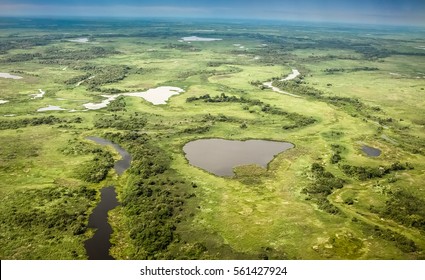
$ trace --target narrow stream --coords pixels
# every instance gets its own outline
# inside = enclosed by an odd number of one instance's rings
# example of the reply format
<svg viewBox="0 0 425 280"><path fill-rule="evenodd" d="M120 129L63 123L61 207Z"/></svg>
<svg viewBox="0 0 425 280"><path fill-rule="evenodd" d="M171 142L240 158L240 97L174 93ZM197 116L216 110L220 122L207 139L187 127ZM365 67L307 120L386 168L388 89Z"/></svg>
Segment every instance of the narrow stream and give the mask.
<svg viewBox="0 0 425 280"><path fill-rule="evenodd" d="M95 233L92 238L86 240L84 244L89 260L113 260L114 258L108 253L111 246L110 237L112 233L112 228L108 222L108 212L119 205L116 195L115 188L114 186L108 186L101 189L101 196L100 203L95 208L89 217L88 227L96 229ZM87 137L86 139L91 140L101 145L111 145L121 156L123 158L115 162L114 167L117 174L120 175L130 167L131 159L131 155L125 150L118 145L105 139L97 137Z"/></svg>

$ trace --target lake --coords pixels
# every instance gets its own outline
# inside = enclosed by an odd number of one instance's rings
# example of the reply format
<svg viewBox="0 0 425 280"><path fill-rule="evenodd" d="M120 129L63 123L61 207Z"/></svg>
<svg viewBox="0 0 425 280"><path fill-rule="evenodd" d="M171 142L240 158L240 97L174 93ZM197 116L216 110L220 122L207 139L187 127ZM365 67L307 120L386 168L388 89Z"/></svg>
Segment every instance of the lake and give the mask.
<svg viewBox="0 0 425 280"><path fill-rule="evenodd" d="M268 164L277 154L294 147L293 143L264 140L252 140L242 141L218 139L200 139L188 143L182 148L190 164L205 170L219 176L234 176L233 168L237 166L252 164L257 164L266 168Z"/></svg>

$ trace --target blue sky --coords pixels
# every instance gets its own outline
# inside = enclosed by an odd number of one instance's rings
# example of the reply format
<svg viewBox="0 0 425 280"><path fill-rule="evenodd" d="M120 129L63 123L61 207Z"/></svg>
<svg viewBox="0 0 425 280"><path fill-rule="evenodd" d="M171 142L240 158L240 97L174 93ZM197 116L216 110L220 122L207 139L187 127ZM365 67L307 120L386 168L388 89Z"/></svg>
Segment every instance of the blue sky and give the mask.
<svg viewBox="0 0 425 280"><path fill-rule="evenodd" d="M231 18L293 20L311 21L350 22L370 23L374 24L415 25L425 26L425 0L357 0L353 1L339 0L296 0L290 1L282 0L170 0L57 0L0 0L0 16L106 16L125 17L177 17L200 18Z"/></svg>

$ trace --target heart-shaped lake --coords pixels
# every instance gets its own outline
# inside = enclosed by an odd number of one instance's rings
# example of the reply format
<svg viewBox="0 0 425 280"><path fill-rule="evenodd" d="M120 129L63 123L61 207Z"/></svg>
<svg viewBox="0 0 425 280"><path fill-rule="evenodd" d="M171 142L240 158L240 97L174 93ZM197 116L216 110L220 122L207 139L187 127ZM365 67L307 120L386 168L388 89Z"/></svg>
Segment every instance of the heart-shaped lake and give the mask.
<svg viewBox="0 0 425 280"><path fill-rule="evenodd" d="M292 143L263 140L253 140L241 141L218 139L202 139L187 143L183 148L185 155L189 162L191 164L219 176L234 176L233 168L237 166L252 164L257 164L266 168L268 164L277 154L294 147Z"/></svg>

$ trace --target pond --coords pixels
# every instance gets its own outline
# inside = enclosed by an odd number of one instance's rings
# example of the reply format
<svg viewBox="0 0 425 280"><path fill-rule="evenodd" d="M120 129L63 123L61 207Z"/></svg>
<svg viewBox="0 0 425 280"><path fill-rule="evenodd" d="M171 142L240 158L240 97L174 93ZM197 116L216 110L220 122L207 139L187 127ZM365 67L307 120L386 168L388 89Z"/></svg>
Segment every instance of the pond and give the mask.
<svg viewBox="0 0 425 280"><path fill-rule="evenodd" d="M112 233L112 228L108 222L108 212L119 205L114 186L108 186L101 189L101 197L100 202L89 216L89 220L88 227L96 229L95 233L92 238L86 240L84 245L89 259L92 260L111 260L114 258L109 254L109 250L112 244L110 242L110 237ZM96 142L98 144L106 146L111 146L120 154L122 158L114 163L114 168L117 174L121 175L124 171L130 167L132 157L128 152L118 145L108 140L97 137L87 137L86 139Z"/></svg>
<svg viewBox="0 0 425 280"><path fill-rule="evenodd" d="M252 164L257 164L266 168L268 164L277 154L294 147L293 143L262 140L253 140L241 141L218 139L200 139L188 143L182 148L190 164L205 170L219 176L234 176L233 168L237 166Z"/></svg>
<svg viewBox="0 0 425 280"><path fill-rule="evenodd" d="M381 154L381 150L369 146L363 145L362 147L362 151L368 155L368 156L373 157L377 157Z"/></svg>

